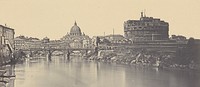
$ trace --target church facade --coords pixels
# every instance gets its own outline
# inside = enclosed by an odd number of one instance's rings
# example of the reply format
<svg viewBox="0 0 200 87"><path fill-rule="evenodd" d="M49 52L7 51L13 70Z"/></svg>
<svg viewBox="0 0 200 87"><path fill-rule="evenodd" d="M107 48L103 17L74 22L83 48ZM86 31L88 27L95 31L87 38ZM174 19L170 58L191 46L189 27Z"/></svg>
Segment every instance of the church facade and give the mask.
<svg viewBox="0 0 200 87"><path fill-rule="evenodd" d="M71 26L70 33L68 33L60 39L62 40L60 41L63 41L67 43L68 43L71 48L91 48L92 47L91 44L91 39L87 34L86 36L83 32L82 34L80 27L77 25L76 21L72 27Z"/></svg>

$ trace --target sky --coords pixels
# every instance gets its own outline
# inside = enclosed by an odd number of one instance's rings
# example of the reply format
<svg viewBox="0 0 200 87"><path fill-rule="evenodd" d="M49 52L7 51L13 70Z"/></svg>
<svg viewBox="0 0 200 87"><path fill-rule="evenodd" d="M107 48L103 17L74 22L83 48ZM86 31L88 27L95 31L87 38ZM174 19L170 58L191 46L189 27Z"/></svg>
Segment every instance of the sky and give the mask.
<svg viewBox="0 0 200 87"><path fill-rule="evenodd" d="M51 39L59 39L68 33L76 20L78 25L85 34L91 36L89 37L100 35L104 35L104 31L106 35L112 34L114 28L114 34L124 34L123 29L123 25L124 21L131 20L136 20L140 18L140 12L145 11L146 15L149 17L159 18L169 23L169 34L182 35L188 37L200 38L200 0L0 0L0 24L2 25L6 24L9 27L15 29L15 36L23 35L28 36L37 37L41 39L47 36Z"/></svg>

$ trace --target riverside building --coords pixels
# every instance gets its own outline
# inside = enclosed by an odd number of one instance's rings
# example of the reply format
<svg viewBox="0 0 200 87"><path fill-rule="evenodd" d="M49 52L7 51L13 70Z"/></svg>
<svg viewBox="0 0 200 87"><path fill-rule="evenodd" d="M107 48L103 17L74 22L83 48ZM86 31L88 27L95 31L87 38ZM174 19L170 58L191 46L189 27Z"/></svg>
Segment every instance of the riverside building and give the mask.
<svg viewBox="0 0 200 87"><path fill-rule="evenodd" d="M139 20L129 20L124 22L124 34L125 38L132 40L134 42L155 41L164 40L168 40L169 38L169 26L168 22L166 22L157 18L150 17L146 17L146 15L141 12L141 16Z"/></svg>

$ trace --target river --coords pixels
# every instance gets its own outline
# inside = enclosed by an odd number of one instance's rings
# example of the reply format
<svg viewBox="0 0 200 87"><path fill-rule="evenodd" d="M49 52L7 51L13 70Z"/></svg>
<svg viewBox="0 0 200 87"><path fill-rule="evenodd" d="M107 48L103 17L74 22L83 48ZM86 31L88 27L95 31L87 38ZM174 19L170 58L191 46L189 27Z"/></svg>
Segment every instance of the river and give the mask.
<svg viewBox="0 0 200 87"><path fill-rule="evenodd" d="M64 59L63 57L53 56L51 62L49 62L44 59L39 59L32 61L28 61L22 64L19 64L15 65L15 69L14 72L16 76L14 82L13 81L14 87L200 87L200 74L197 72L192 71L164 70L159 70L156 68L148 68L126 65L107 63L101 63L99 62L82 60L81 58L76 57L69 61L65 60Z"/></svg>

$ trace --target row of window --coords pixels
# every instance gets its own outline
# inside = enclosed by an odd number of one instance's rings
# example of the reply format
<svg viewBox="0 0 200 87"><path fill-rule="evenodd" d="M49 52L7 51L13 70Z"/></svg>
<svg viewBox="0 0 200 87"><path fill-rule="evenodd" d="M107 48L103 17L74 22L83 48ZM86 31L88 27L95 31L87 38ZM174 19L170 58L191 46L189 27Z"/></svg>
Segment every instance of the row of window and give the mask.
<svg viewBox="0 0 200 87"><path fill-rule="evenodd" d="M168 26L168 23L162 22L149 22L151 23L145 22L136 22L132 23L128 23L124 25L128 27L133 26Z"/></svg>
<svg viewBox="0 0 200 87"><path fill-rule="evenodd" d="M138 29L144 29L153 30L157 29L161 30L168 29L168 27L166 26L133 26L129 27L125 27L125 29L133 30Z"/></svg>
<svg viewBox="0 0 200 87"><path fill-rule="evenodd" d="M132 35L138 35L151 34L149 35L155 34L155 35L159 34L164 35L168 35L168 32L162 31L127 31L129 32L125 32L125 34Z"/></svg>

